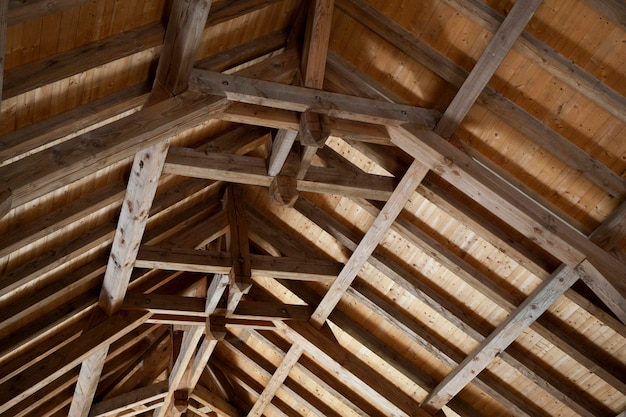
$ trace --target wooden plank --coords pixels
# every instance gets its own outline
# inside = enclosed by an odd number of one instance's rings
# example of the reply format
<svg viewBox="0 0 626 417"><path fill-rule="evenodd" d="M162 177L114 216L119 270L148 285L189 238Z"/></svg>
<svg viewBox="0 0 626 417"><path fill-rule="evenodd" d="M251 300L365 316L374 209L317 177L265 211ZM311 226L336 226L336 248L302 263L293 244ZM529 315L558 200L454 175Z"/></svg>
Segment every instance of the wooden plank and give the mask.
<svg viewBox="0 0 626 417"><path fill-rule="evenodd" d="M389 127L392 138L402 149L417 158L447 180L453 183L476 201L526 236L541 245L544 249L569 266L575 267L586 258L603 274L619 294L626 297L626 285L619 274L626 266L582 235L531 198L476 162L471 158L433 132L424 131L406 126L411 132L401 128Z"/></svg>
<svg viewBox="0 0 626 417"><path fill-rule="evenodd" d="M516 2L504 21L480 57L465 81L447 108L434 130L444 138L449 139L462 123L462 121L516 41L538 8L544 0L532 0L523 2Z"/></svg>
<svg viewBox="0 0 626 417"><path fill-rule="evenodd" d="M277 322L278 327L289 339L303 347L306 354L322 365L344 383L348 384L374 402L384 415L403 416L419 416L428 417L427 413L418 406L414 399L391 385L383 378L362 362L355 356L349 353L334 341L330 340L326 335L309 324L297 322Z"/></svg>
<svg viewBox="0 0 626 417"><path fill-rule="evenodd" d="M80 6L82 4L87 2L89 0L9 0L10 7L9 18L9 25L15 25L19 23L36 19L48 15L60 12L69 8Z"/></svg>
<svg viewBox="0 0 626 417"><path fill-rule="evenodd" d="M137 29L125 32L84 45L74 49L56 54L52 56L13 68L5 73L5 83L2 97L5 99L16 96L37 88L105 64L146 50L160 45L163 40L163 26L159 23L154 23Z"/></svg>
<svg viewBox="0 0 626 417"><path fill-rule="evenodd" d="M289 350L283 358L280 364L268 382L247 416L250 417L260 417L288 376L291 370L296 364L305 350L297 344L294 344Z"/></svg>
<svg viewBox="0 0 626 417"><path fill-rule="evenodd" d="M166 138L195 125L221 111L227 103L222 99L207 96L191 98L181 95L145 109L123 119L116 121L6 166L0 168L0 180L3 186L11 188L14 196L13 206L21 205L71 182L82 178L108 165L125 159L135 154L138 150L161 142Z"/></svg>
<svg viewBox="0 0 626 417"><path fill-rule="evenodd" d="M389 199L359 244L350 257L344 268L335 280L311 317L311 323L318 328L322 326L324 322L338 303L345 292L369 257L373 252L393 222L428 171L426 167L416 160L412 163Z"/></svg>
<svg viewBox="0 0 626 417"><path fill-rule="evenodd" d="M132 293L127 293L121 308L127 310L147 310L154 314L178 314L202 317L208 316L205 310L206 297L194 297L166 294L150 294Z"/></svg>
<svg viewBox="0 0 626 417"><path fill-rule="evenodd" d="M626 182L617 174L566 139L493 89L487 86L481 95L481 100L488 109L514 126L522 133L565 163L610 194L622 199L626 194ZM364 0L336 0L336 6L416 61L422 64L454 86L460 87L468 76L467 71L421 40L391 19L381 13Z"/></svg>
<svg viewBox="0 0 626 417"><path fill-rule="evenodd" d="M7 35L7 30L9 15L9 0L0 0L0 105L2 100L3 85L5 72L4 69L4 64L6 47ZM0 212L1 215L0 218L4 215Z"/></svg>
<svg viewBox="0 0 626 417"><path fill-rule="evenodd" d="M121 412L129 410L138 405L146 404L146 403L164 398L168 390L168 381L161 381L120 395L98 403L94 404L89 414L89 417L107 417L115 415Z"/></svg>
<svg viewBox="0 0 626 417"><path fill-rule="evenodd" d="M60 349L52 355L40 361L36 367L32 367L27 369L0 385L0 413L5 411L39 389L66 373L78 365L85 359L105 346L110 345L113 341L117 340L143 323L149 318L150 313L144 312L118 312L95 327L82 334L76 341Z"/></svg>
<svg viewBox="0 0 626 417"><path fill-rule="evenodd" d="M285 30L279 30L244 43L206 58L197 61L193 66L196 68L221 72L231 69L265 55L281 49L285 44L287 40L287 34ZM214 10L216 6L212 6Z"/></svg>
<svg viewBox="0 0 626 417"><path fill-rule="evenodd" d="M230 251L232 268L229 275L229 280L228 311L233 312L243 295L248 293L252 285L252 280L249 236L249 227L244 203L243 190L238 186L233 184L226 190L224 199L225 199L224 205L229 219L230 230L226 235L226 244Z"/></svg>
<svg viewBox="0 0 626 417"><path fill-rule="evenodd" d="M0 257L6 256L21 247L24 247L50 234L60 230L82 219L86 216L98 210L116 203L120 203L123 198L125 186L122 182L118 182L100 189L98 189L70 205L65 206L51 212L23 226L18 229L2 235L0 239Z"/></svg>
<svg viewBox="0 0 626 417"><path fill-rule="evenodd" d="M0 137L0 160L4 165L17 158L43 147L51 146L69 135L105 120L136 108L144 103L149 90L147 84L141 83L122 90L48 118L4 135Z"/></svg>
<svg viewBox="0 0 626 417"><path fill-rule="evenodd" d="M13 197L12 193L10 189L7 189L0 192L0 219L9 213L12 207L12 197Z"/></svg>
<svg viewBox="0 0 626 417"><path fill-rule="evenodd" d="M428 411L432 413L440 409L447 403L482 371L486 368L497 355L504 350L534 321L550 307L580 276L574 269L563 264L559 269L555 271L549 279L543 281L541 285L513 312L469 355L437 386L420 405Z"/></svg>
<svg viewBox="0 0 626 417"><path fill-rule="evenodd" d="M398 125L409 122L415 123L425 128L433 128L439 115L438 111L410 106L393 104L339 94L259 80L255 80L237 76L194 69L190 81L190 89L204 93L221 95L231 100L281 109L303 112L308 110L330 116L371 123Z"/></svg>
<svg viewBox="0 0 626 417"><path fill-rule="evenodd" d="M282 304L275 302L245 301L241 301L232 315L233 318L237 318L255 320L292 320L307 321L311 314L312 310L309 306L286 304Z"/></svg>
<svg viewBox="0 0 626 417"><path fill-rule="evenodd" d="M617 25L623 30L626 31L626 5L620 0L582 0Z"/></svg>

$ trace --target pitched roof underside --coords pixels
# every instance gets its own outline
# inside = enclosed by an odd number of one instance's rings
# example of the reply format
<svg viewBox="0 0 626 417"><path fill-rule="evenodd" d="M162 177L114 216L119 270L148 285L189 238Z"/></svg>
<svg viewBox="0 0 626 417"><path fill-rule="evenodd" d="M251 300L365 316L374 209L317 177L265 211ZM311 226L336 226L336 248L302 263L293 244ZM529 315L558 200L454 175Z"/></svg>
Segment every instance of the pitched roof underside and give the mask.
<svg viewBox="0 0 626 417"><path fill-rule="evenodd" d="M0 416L420 416L625 416L626 406L626 5L619 0L213 0L0 0L0 92Z"/></svg>

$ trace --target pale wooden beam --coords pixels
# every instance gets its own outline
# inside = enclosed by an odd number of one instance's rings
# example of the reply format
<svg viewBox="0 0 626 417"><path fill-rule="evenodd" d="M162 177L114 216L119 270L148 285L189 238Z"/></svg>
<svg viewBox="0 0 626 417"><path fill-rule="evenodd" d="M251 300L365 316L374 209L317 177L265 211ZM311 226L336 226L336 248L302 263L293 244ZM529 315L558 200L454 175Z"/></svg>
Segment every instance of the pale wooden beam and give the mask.
<svg viewBox="0 0 626 417"><path fill-rule="evenodd" d="M333 310L364 264L380 242L391 225L419 184L428 172L428 168L416 160L412 163L389 199L353 253L343 269L331 286L311 317L311 323L319 328Z"/></svg>
<svg viewBox="0 0 626 417"><path fill-rule="evenodd" d="M280 364L266 385L263 391L247 415L249 417L260 417L288 376L289 373L298 361L304 350L299 344L294 344L284 356Z"/></svg>
<svg viewBox="0 0 626 417"><path fill-rule="evenodd" d="M415 129L406 125L402 128L388 127L393 141L406 152L421 160L424 164L438 170L438 174L464 191L478 203L482 205L523 234L533 240L565 264L575 267L586 258L600 271L614 288L615 292L622 297L626 296L626 286L621 273L625 268L624 264L595 244L527 195L498 176L446 141L434 132ZM454 161L453 166L443 166L447 161Z"/></svg>
<svg viewBox="0 0 626 417"><path fill-rule="evenodd" d="M163 381L134 390L109 399L93 405L92 409L89 414L89 417L106 417L113 416L139 405L164 398L168 390L168 385L167 381Z"/></svg>
<svg viewBox="0 0 626 417"><path fill-rule="evenodd" d="M309 110L330 116L371 123L398 125L405 123L414 123L426 129L434 127L439 116L438 112L434 110L371 100L334 93L243 77L239 76L194 69L191 74L190 89L205 93L224 96L231 100L281 109L303 112Z"/></svg>
<svg viewBox="0 0 626 417"><path fill-rule="evenodd" d="M463 119L475 102L528 23L538 8L544 0L530 0L526 1L516 2L504 21L480 57L467 78L447 108L434 130L444 138L449 139L461 124Z"/></svg>
<svg viewBox="0 0 626 417"><path fill-rule="evenodd" d="M374 401L377 407L384 415L429 417L425 410L421 409L413 398L389 384L386 380L344 349L334 341L330 340L326 334L316 329L310 323L290 322L278 322L277 326L290 340L303 347L305 352L318 363L323 364L324 368L340 379L343 383L348 384L363 395L370 401Z"/></svg>
<svg viewBox="0 0 626 417"><path fill-rule="evenodd" d="M164 171L166 173L223 181L234 183L270 187L273 179L267 175L264 159L250 156L243 156L228 154L199 152L186 148L172 148L168 155ZM396 185L396 178L369 174L359 174L323 167L311 167L304 178L296 181L297 190L302 191L334 194L386 201L390 196Z"/></svg>
<svg viewBox="0 0 626 417"><path fill-rule="evenodd" d="M573 284L581 277L576 270L563 264L549 279L544 280L538 288L534 290L524 302L514 311L471 353L434 389L422 403L421 406L431 413L441 409L447 403L493 361L496 356L507 348L524 330L542 314Z"/></svg>
<svg viewBox="0 0 626 417"><path fill-rule="evenodd" d="M74 368L90 356L136 328L146 321L151 313L144 312L118 312L98 325L84 333L74 342L60 349L52 355L38 362L37 366L28 368L0 385L0 413L4 412L33 393Z"/></svg>
<svg viewBox="0 0 626 417"><path fill-rule="evenodd" d="M298 133L296 130L286 129L280 129L273 138L272 143L272 147L268 165L268 175L273 177L279 174L285 162L294 143Z"/></svg>
<svg viewBox="0 0 626 417"><path fill-rule="evenodd" d="M147 246L142 246L137 256L135 267L194 272L222 274L229 274L231 270L231 256L229 252L221 252ZM280 257L250 254L252 275L271 276L278 278L325 282L331 282L341 270L342 264L326 260L310 258Z"/></svg>

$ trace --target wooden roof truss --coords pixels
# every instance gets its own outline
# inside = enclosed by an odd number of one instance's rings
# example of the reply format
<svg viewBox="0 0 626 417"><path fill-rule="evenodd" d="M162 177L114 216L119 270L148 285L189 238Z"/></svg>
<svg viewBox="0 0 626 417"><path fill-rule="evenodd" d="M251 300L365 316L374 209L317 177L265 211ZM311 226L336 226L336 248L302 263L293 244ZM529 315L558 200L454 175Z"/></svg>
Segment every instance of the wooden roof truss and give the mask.
<svg viewBox="0 0 626 417"><path fill-rule="evenodd" d="M24 207L111 166L133 160L126 182L115 181L3 235L0 253L3 258L100 210L115 210L119 216L18 267L7 269L0 278L2 313L0 368L0 415L153 416L333 415L464 416L490 415L459 394L470 385L516 416L550 415L486 370L497 360L513 368L574 414L585 416L619 416L626 404L626 368L623 351L609 352L568 332L548 309L563 297L626 339L626 252L624 246L626 180L488 84L511 50L517 48L615 118L626 124L625 98L524 31L543 1L517 1L504 19L486 5L472 0L450 1L495 34L469 73L364 0L315 0L299 2L293 12L292 25L197 60L204 33L281 1L174 1L165 30L155 22L4 71L3 101L153 48L159 60L151 87L142 82L0 136L0 214L7 219ZM620 203L596 230L583 233L577 223L454 135L478 101ZM456 92L443 112L412 105L328 48L337 12L352 18L456 88ZM417 195L425 198L503 251L542 281L523 297L500 286L485 270L424 231L405 207ZM496 327L470 313L422 278L419 270L390 255L381 242L392 233L426 253L506 313ZM357 277L371 267L467 336L474 348L465 353L446 342ZM611 400L584 391L515 342L528 330L538 334L611 387ZM440 378L382 340L350 309L353 302L451 370ZM81 1L54 1L46 11L41 2L0 1L0 53L4 56L7 28L82 5ZM250 189L264 189L276 208L294 214L332 238L346 259L335 260L285 222L257 207ZM318 202L315 194L342 196L372 218L364 230L352 227ZM330 137L338 137L392 175L367 172L329 146ZM354 349L357 343L415 386L412 395L399 388ZM238 123L207 140L179 141L174 138L211 120ZM599 11L625 16L624 5L609 1L587 1ZM596 294L591 302L571 287L580 280ZM485 209L471 207L443 184L448 183ZM316 386L344 408L331 406L310 388ZM53 280L45 279L67 263L73 265ZM85 252L107 253L87 260Z"/></svg>

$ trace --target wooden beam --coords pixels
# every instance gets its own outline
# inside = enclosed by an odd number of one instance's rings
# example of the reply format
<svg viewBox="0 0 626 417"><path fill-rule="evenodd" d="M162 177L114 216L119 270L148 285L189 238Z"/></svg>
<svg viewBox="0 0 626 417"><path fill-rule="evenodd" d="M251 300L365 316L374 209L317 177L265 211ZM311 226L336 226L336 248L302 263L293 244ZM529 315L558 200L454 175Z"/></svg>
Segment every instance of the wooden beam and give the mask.
<svg viewBox="0 0 626 417"><path fill-rule="evenodd" d="M334 341L330 340L326 334L316 329L308 323L292 322L277 322L278 329L284 333L290 340L304 348L304 352L318 363L323 364L325 368L335 375L344 383L348 384L374 402L384 415L403 416L413 416L428 417L427 413L419 407L414 399L391 385L383 378L353 355L348 352Z"/></svg>
<svg viewBox="0 0 626 417"><path fill-rule="evenodd" d="M8 409L39 389L76 367L91 355L101 350L103 346L109 346L113 341L117 340L142 324L150 317L150 313L143 312L118 312L98 325L84 333L74 342L60 349L52 355L40 361L37 366L28 368L0 385L0 413L7 411Z"/></svg>
<svg viewBox="0 0 626 417"><path fill-rule="evenodd" d="M543 69L574 89L584 96L596 103L605 110L622 121L626 122L626 98L582 68L528 32L524 31L513 48L533 61ZM453 0L446 2L451 6L462 12L468 17L488 30L495 33L504 19L502 15L488 5L477 0ZM597 0L597 4L611 4L621 6L623 22L626 22L626 7L618 0ZM618 15L607 11L606 17L611 18ZM589 4L595 1L588 0Z"/></svg>
<svg viewBox="0 0 626 417"><path fill-rule="evenodd" d="M359 271L376 248L393 222L428 171L426 167L416 160L412 163L389 199L351 256L344 268L335 280L311 317L311 323L319 329L324 322L338 303L345 292L355 278Z"/></svg>
<svg viewBox="0 0 626 417"><path fill-rule="evenodd" d="M210 391L201 385L196 385L192 393L191 397L204 406L209 408L214 411L217 412L220 417L243 417L242 413L234 406L226 401L215 393Z"/></svg>
<svg viewBox="0 0 626 417"><path fill-rule="evenodd" d="M626 182L614 172L555 131L547 127L543 122L529 114L517 105L504 97L488 85L481 95L484 105L492 112L512 124L522 133L565 163L610 194L622 200L626 195ZM416 61L422 64L451 84L459 88L468 77L467 71L421 40L364 0L336 0L336 6Z"/></svg>
<svg viewBox="0 0 626 417"><path fill-rule="evenodd" d="M230 182L235 183L267 187L271 185L272 177L267 176L264 158L241 156L231 154L207 153L199 152L185 148L171 148L164 169L165 173ZM396 185L396 180L390 177L367 174L359 175L338 170L320 167L312 167L304 178L297 181L297 190L351 196L358 196L369 199L387 201Z"/></svg>
<svg viewBox="0 0 626 417"><path fill-rule="evenodd" d="M319 89L323 88L327 52L331 29L332 18L334 6L334 0L313 0L313 12L307 23L307 30L305 38L302 65L303 83L305 87Z"/></svg>
<svg viewBox="0 0 626 417"><path fill-rule="evenodd" d="M225 100L209 96L199 97L194 98L179 96L153 106L60 144L0 168L0 176L3 186L11 188L13 195L13 206L21 205L54 190L63 185L82 178L97 171L105 164L111 164L125 159L133 155L139 150L161 142L175 133L196 125L202 120L206 120L220 111L227 105Z"/></svg>
<svg viewBox="0 0 626 417"><path fill-rule="evenodd" d="M577 270L583 280L592 290L609 308L618 318L623 324L626 324L626 296L621 293L616 291L615 286L591 263L587 259L579 265L578 270Z"/></svg>
<svg viewBox="0 0 626 417"><path fill-rule="evenodd" d="M260 395L247 415L247 417L260 417L288 376L291 370L295 365L304 351L298 344L294 344L289 350L283 358L279 366L274 373Z"/></svg>
<svg viewBox="0 0 626 417"><path fill-rule="evenodd" d="M476 341L480 342L491 333L493 329L468 316L464 310L460 309L448 299L429 286L424 284L425 280L413 271L407 270L379 251L375 251L367 262L387 276L405 291L421 301ZM572 386L559 379L549 378L550 374L540 367L533 365L533 361L527 359L527 352L513 346L501 354L503 360L518 369L521 373L578 413L588 417L605 414L600 407L594 406L594 402L579 395L574 396L567 393L577 392ZM591 350L562 332L554 333L559 330L559 325L545 322L542 326L533 325L534 329L562 350L589 369L593 369L604 380L615 386L621 386L620 377L623 370L598 350ZM329 233L349 249L354 250L361 237L303 198L298 201L295 208ZM375 298L375 294L367 291L367 297ZM358 299L365 298L356 296L352 288L348 290ZM354 286L359 292L363 291L359 285ZM551 333L545 331L546 327L550 329ZM427 348L431 350L436 343ZM458 358L457 363L464 359ZM282 285L287 286L284 281Z"/></svg>
<svg viewBox="0 0 626 417"><path fill-rule="evenodd" d="M490 364L495 357L509 346L522 332L554 303L580 276L574 269L563 264L549 279L543 281L541 285L513 312L469 355L437 386L421 404L423 408L432 413L439 410Z"/></svg>
<svg viewBox="0 0 626 417"><path fill-rule="evenodd" d="M169 139L162 144L153 146L136 154L133 164L125 198L122 207L103 282L99 300L99 305L108 315L112 315L121 307L130 279L138 249L141 242L156 190L169 145ZM103 346L100 350L85 360L81 368L80 375L69 412L69 417L86 417L89 412L108 350L108 346Z"/></svg>
<svg viewBox="0 0 626 417"><path fill-rule="evenodd" d="M430 167L445 179L453 183L476 201L526 236L539 244L562 262L574 268L586 258L601 272L622 297L626 296L626 286L619 272L624 270L625 265L582 235L524 193L508 183L433 132L420 130L405 126L404 128L389 127L392 139L398 146Z"/></svg>
<svg viewBox="0 0 626 417"><path fill-rule="evenodd" d="M279 174L288 156L292 146L294 143L298 133L298 131L289 129L281 129L273 136L271 153L268 164L268 175L273 177Z"/></svg>
<svg viewBox="0 0 626 417"><path fill-rule="evenodd" d="M308 110L330 116L371 123L398 125L409 122L414 123L425 128L433 128L440 114L434 110L382 102L323 91L260 80L255 80L238 76L193 69L190 81L190 89L204 93L224 96L231 100L246 103L287 110L303 112Z"/></svg>
<svg viewBox="0 0 626 417"><path fill-rule="evenodd" d="M37 122L25 127L6 134L0 137L0 159L2 166L9 163L29 152L61 142L66 137L80 130L89 129L94 125L123 113L139 108L145 101L149 92L147 83L141 83L90 102Z"/></svg>
<svg viewBox="0 0 626 417"><path fill-rule="evenodd" d="M160 57L150 102L154 103L179 94L187 90L189 76L194 63L211 4L211 0L189 0L185 2L179 1L173 3L165 36L164 45Z"/></svg>
<svg viewBox="0 0 626 417"><path fill-rule="evenodd" d="M168 381L155 383L120 395L98 403L94 404L89 414L89 417L107 417L116 415L124 411L129 410L138 405L146 404L146 403L164 398L168 390Z"/></svg>
<svg viewBox="0 0 626 417"><path fill-rule="evenodd" d="M155 23L105 38L91 43L13 68L5 72L5 81L3 95L4 99L14 97L37 88L125 57L130 56L160 45L163 40L163 26L159 23Z"/></svg>
<svg viewBox="0 0 626 417"><path fill-rule="evenodd" d="M504 21L486 48L459 90L447 108L434 130L444 138L449 139L461 124L463 119L475 102L528 23L538 8L544 0L530 0L532 1L516 2Z"/></svg>

